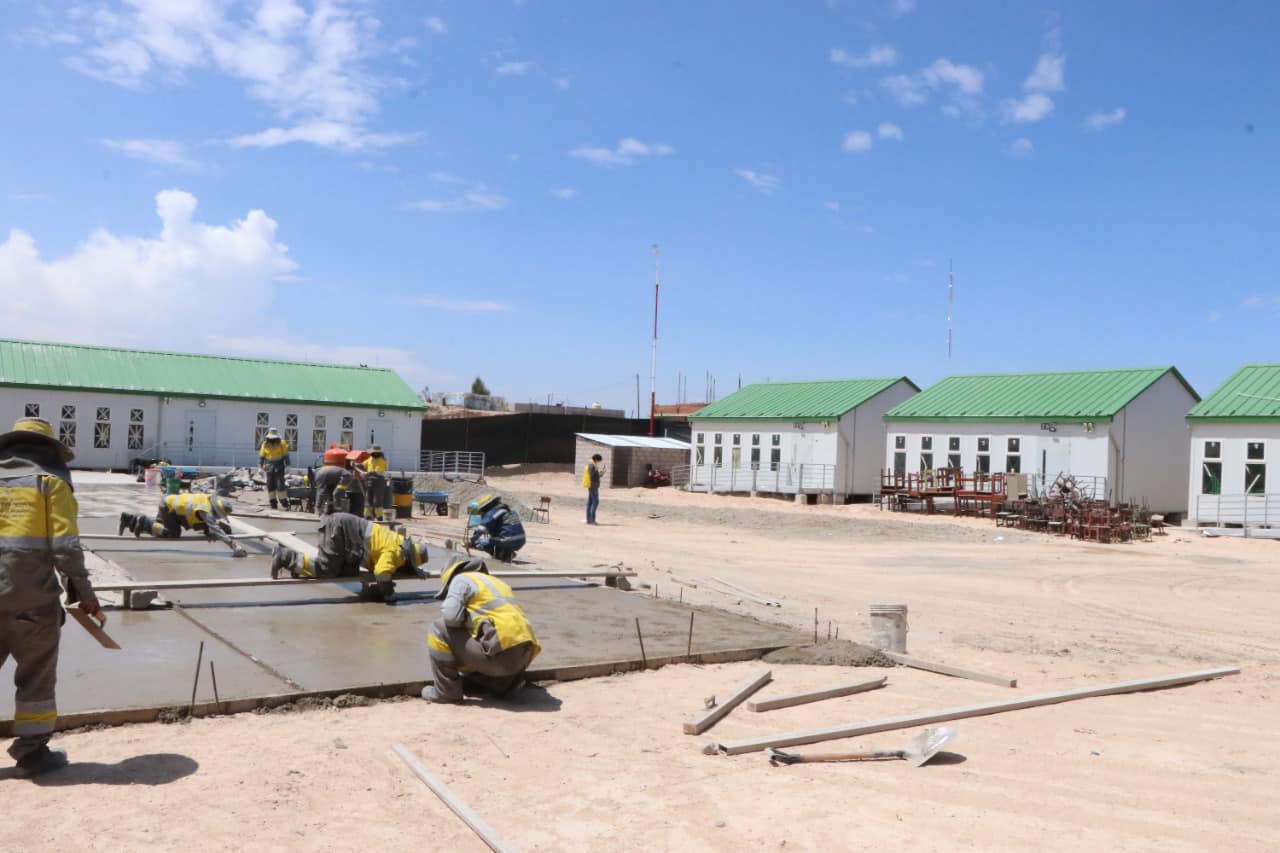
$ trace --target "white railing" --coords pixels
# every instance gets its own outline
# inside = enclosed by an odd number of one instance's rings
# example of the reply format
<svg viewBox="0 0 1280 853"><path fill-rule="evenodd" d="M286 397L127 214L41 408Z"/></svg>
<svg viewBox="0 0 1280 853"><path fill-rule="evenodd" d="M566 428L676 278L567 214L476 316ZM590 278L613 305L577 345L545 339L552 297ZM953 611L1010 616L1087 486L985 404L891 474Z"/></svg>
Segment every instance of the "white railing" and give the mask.
<svg viewBox="0 0 1280 853"><path fill-rule="evenodd" d="M420 468L423 472L464 479L483 480L485 471L485 454L481 452L453 451L429 451L422 451Z"/></svg>
<svg viewBox="0 0 1280 853"><path fill-rule="evenodd" d="M1197 495L1194 519L1197 524L1213 524L1219 526L1226 524L1248 527L1268 527L1280 524L1280 493L1256 494Z"/></svg>
<svg viewBox="0 0 1280 853"><path fill-rule="evenodd" d="M671 477L671 485L676 488L687 488L690 481L690 472L691 466L686 464L672 466L670 475Z"/></svg>
<svg viewBox="0 0 1280 853"><path fill-rule="evenodd" d="M762 492L784 494L834 492L835 465L814 463L783 463L773 470L763 467L756 469L749 466L730 467L726 466L702 465L689 466L687 488L691 491L722 492Z"/></svg>

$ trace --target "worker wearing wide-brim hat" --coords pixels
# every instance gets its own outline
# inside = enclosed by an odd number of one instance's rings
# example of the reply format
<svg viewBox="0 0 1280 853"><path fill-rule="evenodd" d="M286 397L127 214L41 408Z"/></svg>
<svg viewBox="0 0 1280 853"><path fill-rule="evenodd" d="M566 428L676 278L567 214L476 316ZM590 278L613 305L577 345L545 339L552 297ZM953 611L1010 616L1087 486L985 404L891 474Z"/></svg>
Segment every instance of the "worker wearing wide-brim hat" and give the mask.
<svg viewBox="0 0 1280 853"><path fill-rule="evenodd" d="M377 519L386 502L386 494L388 462L382 449L379 444L372 444L368 449L369 457L363 462L363 468L366 473L366 491L365 517Z"/></svg>
<svg viewBox="0 0 1280 853"><path fill-rule="evenodd" d="M435 598L443 601L440 615L429 629L428 646L433 685L423 688L422 698L435 702L454 703L462 700L464 682L498 696L505 695L523 684L523 674L541 649L525 613L516 602L511 587L501 580L490 575L486 564L480 559L455 559L441 575L442 588Z"/></svg>
<svg viewBox="0 0 1280 853"><path fill-rule="evenodd" d="M282 438L276 428L270 427L267 432L259 449L260 467L266 474L269 503L273 509L281 505L287 506L288 498L285 480L286 469L290 465L289 446Z"/></svg>
<svg viewBox="0 0 1280 853"><path fill-rule="evenodd" d="M54 437L53 426L40 418L23 418L8 432L0 434L0 578L0 666L12 655L16 663L14 678L16 690L13 729L15 739L8 749L23 774L36 775L66 765L65 753L47 747L57 722L55 690L61 625L65 617L58 599L62 589L58 575L65 580L68 604L79 602L80 609L93 616L101 609L86 570L78 534L77 507L67 463L73 459L73 452Z"/></svg>
<svg viewBox="0 0 1280 853"><path fill-rule="evenodd" d="M375 584L367 590L369 597L390 604L396 604L394 577L401 569L423 577L421 568L428 561L428 550L425 541L397 533L388 526L377 524L349 513L337 512L326 515L320 529L320 541L314 558L281 545L274 548L270 570L273 580L285 572L295 577L332 578L357 576L363 567L375 575Z"/></svg>

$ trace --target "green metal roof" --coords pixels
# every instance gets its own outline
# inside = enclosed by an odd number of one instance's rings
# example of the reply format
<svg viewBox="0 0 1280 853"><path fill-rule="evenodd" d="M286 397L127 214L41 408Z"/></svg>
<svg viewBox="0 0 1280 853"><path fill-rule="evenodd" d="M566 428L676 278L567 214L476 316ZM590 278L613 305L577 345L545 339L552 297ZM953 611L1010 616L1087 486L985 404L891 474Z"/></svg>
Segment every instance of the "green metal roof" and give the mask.
<svg viewBox="0 0 1280 853"><path fill-rule="evenodd" d="M835 420L901 380L920 390L905 377L751 384L711 404L688 416L689 420L774 420L807 421Z"/></svg>
<svg viewBox="0 0 1280 853"><path fill-rule="evenodd" d="M948 376L885 414L885 421L956 420L1035 420L1051 418L1074 418L1105 421L1113 417L1130 402L1167 373L1172 373L1195 399L1200 399L1173 366L1153 368Z"/></svg>
<svg viewBox="0 0 1280 853"><path fill-rule="evenodd" d="M0 385L62 390L100 391L180 397L286 401L367 408L422 409L422 401L394 371L387 369L200 355L0 339Z"/></svg>
<svg viewBox="0 0 1280 853"><path fill-rule="evenodd" d="M1280 364L1250 364L1242 367L1191 410L1187 416L1187 420L1280 421Z"/></svg>

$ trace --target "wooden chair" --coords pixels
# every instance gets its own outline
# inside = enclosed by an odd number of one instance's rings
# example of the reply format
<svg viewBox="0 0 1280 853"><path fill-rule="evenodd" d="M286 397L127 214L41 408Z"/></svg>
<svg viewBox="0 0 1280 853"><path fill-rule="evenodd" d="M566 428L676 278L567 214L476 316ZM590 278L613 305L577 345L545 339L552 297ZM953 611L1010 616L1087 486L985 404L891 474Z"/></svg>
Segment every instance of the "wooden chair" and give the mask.
<svg viewBox="0 0 1280 853"><path fill-rule="evenodd" d="M543 523L550 523L549 512L552 498L548 496L541 496L537 505L531 507L531 521L540 521Z"/></svg>

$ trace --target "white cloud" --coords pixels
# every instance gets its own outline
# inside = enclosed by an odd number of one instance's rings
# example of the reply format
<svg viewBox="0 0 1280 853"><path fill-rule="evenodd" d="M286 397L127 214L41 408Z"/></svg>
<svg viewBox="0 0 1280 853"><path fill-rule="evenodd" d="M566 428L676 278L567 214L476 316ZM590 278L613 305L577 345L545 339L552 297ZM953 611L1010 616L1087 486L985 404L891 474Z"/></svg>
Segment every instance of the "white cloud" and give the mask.
<svg viewBox="0 0 1280 853"><path fill-rule="evenodd" d="M182 85L193 71L215 71L238 82L250 98L268 106L282 126L234 137L240 147L302 142L345 150L385 147L390 140L409 141L417 135L371 132L367 127L378 111L380 93L389 83L370 71L369 61L381 51L376 41L380 22L361 0L315 0L308 9L293 0L266 0L253 4L225 4L211 0L125 0L106 4L90 13L74 6L67 14L72 29L79 29L86 46L68 61L78 71L125 87L139 89L151 84Z"/></svg>
<svg viewBox="0 0 1280 853"><path fill-rule="evenodd" d="M1252 311L1267 312L1280 314L1280 296L1275 296L1265 297L1257 294L1247 297L1242 303L1244 307Z"/></svg>
<svg viewBox="0 0 1280 853"><path fill-rule="evenodd" d="M471 187L458 196L447 199L425 199L406 203L405 208L412 211L434 213L477 212L501 210L509 204L507 198L499 193L488 190L484 184L478 184Z"/></svg>
<svg viewBox="0 0 1280 853"><path fill-rule="evenodd" d="M1039 57L1036 67L1024 82L1023 87L1026 91L1051 92L1064 91L1064 71L1065 57L1059 54L1052 54L1046 53Z"/></svg>
<svg viewBox="0 0 1280 853"><path fill-rule="evenodd" d="M500 76L525 76L537 66L534 63L526 61L509 61L499 64L495 69L495 73Z"/></svg>
<svg viewBox="0 0 1280 853"><path fill-rule="evenodd" d="M1047 95L1038 92L1028 94L1019 99L1006 99L1002 104L1002 111L1006 121L1018 123L1036 122L1042 120L1052 112L1054 105L1052 99Z"/></svg>
<svg viewBox="0 0 1280 853"><path fill-rule="evenodd" d="M949 91L953 97L975 97L982 94L985 77L983 72L969 65L957 64L946 58L941 58L911 75L894 75L881 79L880 85L904 107L917 106L924 103L931 93L942 90Z"/></svg>
<svg viewBox="0 0 1280 853"><path fill-rule="evenodd" d="M9 194L9 200L17 202L31 202L44 201L48 199L48 195L44 193L26 192L15 192Z"/></svg>
<svg viewBox="0 0 1280 853"><path fill-rule="evenodd" d="M842 147L843 151L860 153L870 151L872 147L872 137L869 132L860 130L847 132L843 139Z"/></svg>
<svg viewBox="0 0 1280 853"><path fill-rule="evenodd" d="M1118 124L1125 120L1128 111L1123 107L1118 107L1108 112L1096 112L1089 115L1086 119L1084 124L1087 130L1100 131L1111 125Z"/></svg>
<svg viewBox="0 0 1280 853"><path fill-rule="evenodd" d="M435 16L424 19L423 23L426 29L433 34L442 35L447 33L447 27L442 18Z"/></svg>
<svg viewBox="0 0 1280 853"><path fill-rule="evenodd" d="M760 191L765 194L771 194L779 188L781 183L780 179L776 176L747 169L733 169L735 174Z"/></svg>
<svg viewBox="0 0 1280 853"><path fill-rule="evenodd" d="M629 137L619 141L618 145L611 149L593 146L587 144L581 145L569 152L570 156L606 166L631 165L639 159L654 156L665 156L674 153L674 148L665 144L651 144Z"/></svg>
<svg viewBox="0 0 1280 853"><path fill-rule="evenodd" d="M432 307L451 312L468 313L488 313L505 312L511 310L511 306L507 303L501 301L485 300L474 301L453 299L436 295L425 295L414 300L417 304L428 307Z"/></svg>
<svg viewBox="0 0 1280 853"><path fill-rule="evenodd" d="M120 140L104 139L102 144L130 157L162 165L166 165L194 171L200 169L200 164L188 156L182 143L175 140L159 139L126 139Z"/></svg>
<svg viewBox="0 0 1280 853"><path fill-rule="evenodd" d="M431 367L416 353L402 348L335 344L329 341L290 341L277 336L264 334L236 336L210 335L204 340L214 351L223 354L294 361L362 365L393 369L412 386L454 380L453 376Z"/></svg>
<svg viewBox="0 0 1280 853"><path fill-rule="evenodd" d="M896 17L900 17L911 13L916 7L916 0L892 0L890 7L891 14Z"/></svg>
<svg viewBox="0 0 1280 853"><path fill-rule="evenodd" d="M900 127L895 124L887 122L882 122L878 127L877 133L881 139L894 139L900 141L904 141L904 134Z"/></svg>
<svg viewBox="0 0 1280 853"><path fill-rule="evenodd" d="M155 195L156 212L162 224L158 234L143 237L119 235L98 229L63 257L48 260L40 256L34 237L16 228L0 246L0 297L6 306L6 322L29 337L76 342L189 348L193 327L180 323L149 323L145 318L188 316L195 309L199 315L198 329L229 327L244 329L275 322L243 312L246 304L268 305L275 282L293 275L296 267L285 245L277 240L277 223L259 209L228 225L211 225L196 220L197 197L181 190L169 189Z"/></svg>
<svg viewBox="0 0 1280 853"><path fill-rule="evenodd" d="M575 189L567 187L561 188L554 188L550 190L551 195L562 200L569 200L575 198L579 195L579 192Z"/></svg>
<svg viewBox="0 0 1280 853"><path fill-rule="evenodd" d="M823 206L828 210L834 213L839 213L840 209L839 201L829 200L823 203Z"/></svg>
<svg viewBox="0 0 1280 853"><path fill-rule="evenodd" d="M890 66L895 64L897 60L896 50L891 46L883 45L869 48L865 53L856 55L837 48L831 49L829 55L831 62L845 67L858 69L871 67Z"/></svg>
<svg viewBox="0 0 1280 853"><path fill-rule="evenodd" d="M1207 313L1206 320L1210 323L1215 323L1221 320L1224 315L1220 312L1215 310Z"/></svg>
<svg viewBox="0 0 1280 853"><path fill-rule="evenodd" d="M1021 137L1014 140L1010 145L1008 150L1011 155L1021 158L1028 158L1034 155L1034 145L1030 140L1024 137Z"/></svg>

